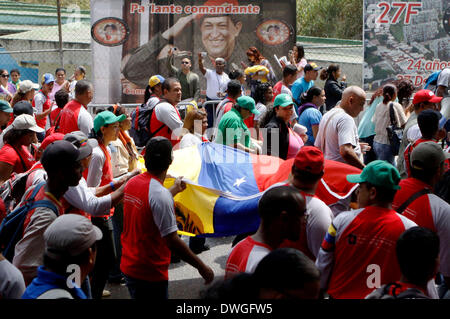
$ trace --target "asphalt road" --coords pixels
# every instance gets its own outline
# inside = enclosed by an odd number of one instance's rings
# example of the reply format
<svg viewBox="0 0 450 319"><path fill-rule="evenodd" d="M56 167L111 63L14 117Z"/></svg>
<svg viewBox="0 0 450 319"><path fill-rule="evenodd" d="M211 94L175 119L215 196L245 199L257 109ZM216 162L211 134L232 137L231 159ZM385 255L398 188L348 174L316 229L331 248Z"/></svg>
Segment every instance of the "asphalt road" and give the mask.
<svg viewBox="0 0 450 319"><path fill-rule="evenodd" d="M178 262L180 263L171 264L169 268L169 299L199 299L199 293L209 286L204 285L204 281L198 273L196 269L183 261ZM231 250L231 244L234 237L223 237L221 238L207 238L206 243L211 249L198 255L203 261L213 269L215 276L213 283L224 278L225 266L227 258ZM111 296L103 298L106 299L131 299L126 286L119 284L107 284L106 289L111 292ZM188 237L182 236L183 240L188 244Z"/></svg>

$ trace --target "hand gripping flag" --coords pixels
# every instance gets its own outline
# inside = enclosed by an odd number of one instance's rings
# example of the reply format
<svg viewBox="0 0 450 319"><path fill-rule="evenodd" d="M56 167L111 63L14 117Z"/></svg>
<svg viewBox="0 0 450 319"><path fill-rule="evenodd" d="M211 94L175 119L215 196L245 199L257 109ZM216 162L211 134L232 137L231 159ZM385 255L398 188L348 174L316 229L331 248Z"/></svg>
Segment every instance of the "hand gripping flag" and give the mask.
<svg viewBox="0 0 450 319"><path fill-rule="evenodd" d="M173 185L174 177L183 176L187 185L186 189L174 197L178 224L182 234L195 235L202 237L214 237L229 236L256 231L259 225L258 202L265 190L275 183L286 181L290 173L294 159L284 161L278 157L250 154L225 145L213 143L204 143L199 145L174 151L174 160L168 171L170 178L166 178L164 185L168 187ZM342 163L325 160L325 174L318 186L316 195L329 205L348 197L358 185L347 183L346 174L359 174L361 170Z"/></svg>

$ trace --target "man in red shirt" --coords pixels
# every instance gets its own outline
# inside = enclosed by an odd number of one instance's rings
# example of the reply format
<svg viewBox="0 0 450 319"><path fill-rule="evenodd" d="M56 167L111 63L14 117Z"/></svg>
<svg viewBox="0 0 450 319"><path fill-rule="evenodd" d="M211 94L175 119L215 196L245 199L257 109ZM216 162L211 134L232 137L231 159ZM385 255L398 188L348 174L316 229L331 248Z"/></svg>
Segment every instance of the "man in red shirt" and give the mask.
<svg viewBox="0 0 450 319"><path fill-rule="evenodd" d="M294 242L290 241L285 241L282 246L295 248L301 251L314 261L316 260L320 247L334 216L330 208L320 199L315 195L318 185L324 174L324 157L322 151L316 147L312 146L303 146L297 154L295 158L289 178L286 185L294 186L304 197L306 201L307 213L307 222L301 230L301 234L299 240Z"/></svg>
<svg viewBox="0 0 450 319"><path fill-rule="evenodd" d="M178 236L173 196L184 190L186 186L180 177L176 179L174 185L168 190L163 185L169 167L172 161L172 146L170 141L163 137L154 137L146 144L145 164L148 171L129 180L124 191L124 210L123 231L121 236L122 254L120 268L125 277L130 294L132 299L144 299L151 300L168 298L168 268L170 263L172 251L183 260L197 269L208 285L214 278L214 272L198 258Z"/></svg>
<svg viewBox="0 0 450 319"><path fill-rule="evenodd" d="M164 80L162 85L163 97L154 108L150 121L150 131L153 136L161 136L166 138L171 141L173 147L179 142L179 136L182 131L183 122L177 108L178 103L181 101L181 85L178 79L174 78L169 78Z"/></svg>
<svg viewBox="0 0 450 319"><path fill-rule="evenodd" d="M60 200L69 187L78 185L79 181L82 176L82 166L80 162L84 155L74 145L67 141L60 140L53 143L47 147L42 156L41 162L47 173L47 181L39 190L34 201L42 200L46 200L52 203L56 211L46 207L38 207L28 212L24 224L23 237L16 243L13 264L23 273L26 284L30 283L37 273L37 268L43 264L43 255L45 248L44 233L47 228L59 215L63 213L63 207ZM35 188L33 187L27 190L23 198L29 198ZM39 188L41 184L34 186Z"/></svg>
<svg viewBox="0 0 450 319"><path fill-rule="evenodd" d="M294 187L288 186L278 186L270 189L265 192L259 201L258 209L261 220L259 228L255 234L246 238L240 242L234 247L229 256L226 264L225 275L225 279L229 278L235 274L243 272L253 273L260 260L273 250L279 247L285 239L295 241L299 239L302 226L305 222L306 206L305 199Z"/></svg>
<svg viewBox="0 0 450 319"><path fill-rule="evenodd" d="M393 203L393 208L399 213L417 223L419 226L427 228L437 233L440 238L441 243L440 256L440 271L444 278L447 287L450 287L450 205L439 197L433 194L433 188L441 178L443 174L445 161L450 157L450 153L444 152L438 144L432 141L420 143L412 152L410 160L411 168L411 177L403 180L400 183L401 190L396 194Z"/></svg>
<svg viewBox="0 0 450 319"><path fill-rule="evenodd" d="M396 213L390 206L399 187L400 175L394 166L384 161L377 160L370 163L365 167L360 175L348 175L347 180L352 183L360 183L358 198L359 209L340 213L331 224L320 249L316 264L321 272L321 289L334 299L357 299L366 297L374 288L378 288L382 285L399 280L401 275L395 252L395 244L402 233L407 229L417 224Z"/></svg>
<svg viewBox="0 0 450 319"><path fill-rule="evenodd" d="M88 80L81 80L76 83L75 90L75 98L65 105L60 114L59 127L55 129L55 132L59 132L65 134L75 131L82 131L85 135L89 135L93 127L93 119L91 115L87 110L87 105L92 101L93 95L93 86Z"/></svg>

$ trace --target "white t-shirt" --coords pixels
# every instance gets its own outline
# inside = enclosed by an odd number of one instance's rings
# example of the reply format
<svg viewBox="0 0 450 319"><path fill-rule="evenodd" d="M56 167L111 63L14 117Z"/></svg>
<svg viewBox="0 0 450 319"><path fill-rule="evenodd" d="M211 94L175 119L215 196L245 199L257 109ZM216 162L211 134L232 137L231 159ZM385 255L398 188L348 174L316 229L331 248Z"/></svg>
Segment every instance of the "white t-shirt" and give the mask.
<svg viewBox="0 0 450 319"><path fill-rule="evenodd" d="M206 86L207 84L206 92L206 96L210 99L223 99L217 96L217 92L220 92L224 93L227 89L227 85L230 80L229 79L228 75L224 72L220 75L214 70L208 69L206 69L205 78L206 76Z"/></svg>
<svg viewBox="0 0 450 319"><path fill-rule="evenodd" d="M386 128L391 124L390 117L390 102L387 104L381 103L377 106L374 114L371 121L375 124L375 134L374 140L378 143L385 144L389 145L390 144ZM406 122L406 117L404 113L403 108L399 103L393 102L394 115L396 120L397 126L402 127Z"/></svg>
<svg viewBox="0 0 450 319"><path fill-rule="evenodd" d="M7 260L5 259L0 261L0 299L20 299L25 291L25 284L22 273Z"/></svg>
<svg viewBox="0 0 450 319"><path fill-rule="evenodd" d="M80 131L82 131L85 135L89 136L94 125L93 124L93 119L92 115L88 112L84 106L83 105L80 109L80 110L77 123Z"/></svg>
<svg viewBox="0 0 450 319"><path fill-rule="evenodd" d="M319 130L315 142L315 146L321 149L324 153L324 157L327 159L345 163L347 162L342 157L339 150L340 146L347 144L351 144L357 156L363 161L361 149L359 143L359 139L357 131L357 127L353 118L349 115L341 108L335 107L324 115L319 125ZM324 133L325 126L327 124L326 131Z"/></svg>
<svg viewBox="0 0 450 319"><path fill-rule="evenodd" d="M407 138L409 143L413 143L418 139L422 137L422 134L418 125L419 124L416 124L412 126L407 130Z"/></svg>
<svg viewBox="0 0 450 319"><path fill-rule="evenodd" d="M103 167L106 159L105 155L102 150L102 149L98 146L93 149L92 154L91 160L89 164L87 180L87 185L90 187L97 187L100 185L102 176L103 174ZM109 148L107 148L108 150L109 152Z"/></svg>

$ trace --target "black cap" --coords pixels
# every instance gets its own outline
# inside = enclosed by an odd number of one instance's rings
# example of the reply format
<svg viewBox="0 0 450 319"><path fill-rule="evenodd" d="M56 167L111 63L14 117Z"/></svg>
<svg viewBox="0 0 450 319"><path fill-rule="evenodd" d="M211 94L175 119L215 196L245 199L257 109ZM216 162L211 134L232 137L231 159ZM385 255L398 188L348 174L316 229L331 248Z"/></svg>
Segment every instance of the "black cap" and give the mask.
<svg viewBox="0 0 450 319"><path fill-rule="evenodd" d="M27 101L23 100L18 102L13 106L13 113L15 117L20 116L18 115L24 114L33 115L33 108L31 103Z"/></svg>
<svg viewBox="0 0 450 319"><path fill-rule="evenodd" d="M146 145L145 154L145 160L146 166L148 170L162 170L167 169L170 165L172 161L172 143L166 138L161 136L157 136L150 139Z"/></svg>
<svg viewBox="0 0 450 319"><path fill-rule="evenodd" d="M59 140L54 142L47 146L40 160L46 171L50 170L56 167L67 166L72 164L80 160L81 154L77 147L71 143L65 140Z"/></svg>

